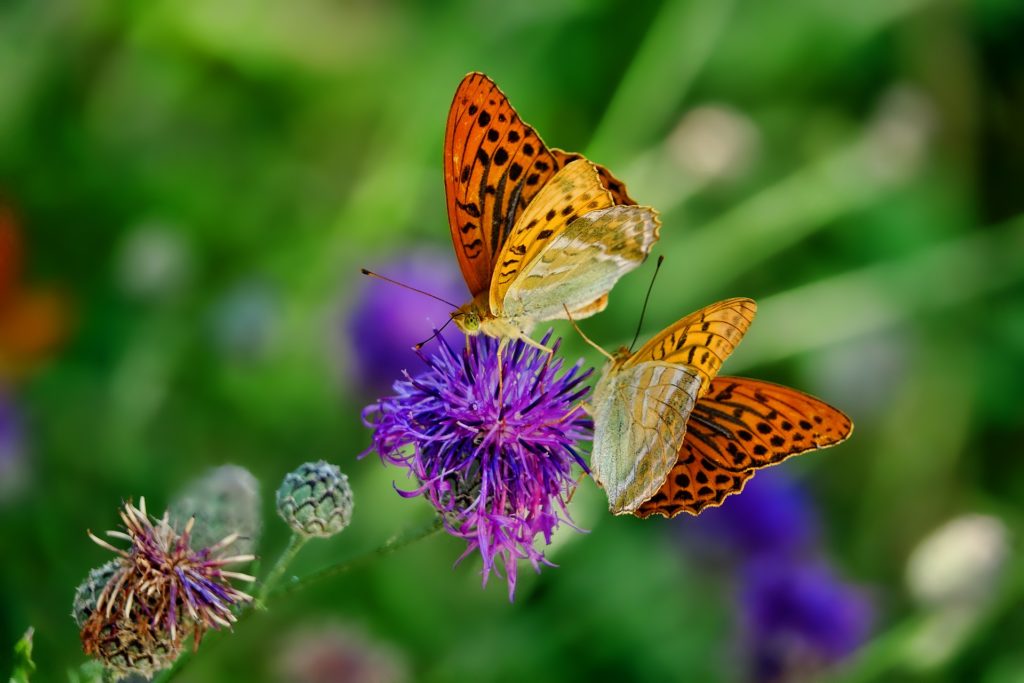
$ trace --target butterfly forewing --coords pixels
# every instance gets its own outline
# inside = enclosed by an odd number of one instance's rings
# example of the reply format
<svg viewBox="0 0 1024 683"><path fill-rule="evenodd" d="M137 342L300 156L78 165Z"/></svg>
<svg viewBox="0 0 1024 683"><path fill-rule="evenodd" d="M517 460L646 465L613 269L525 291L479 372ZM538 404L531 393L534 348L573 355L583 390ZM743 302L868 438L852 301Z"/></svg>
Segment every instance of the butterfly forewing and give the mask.
<svg viewBox="0 0 1024 683"><path fill-rule="evenodd" d="M775 464L791 456L835 445L845 440L852 433L852 423L842 412L815 398L798 390L758 380L732 377L718 377L711 382L710 392L696 403L675 465L658 491L636 511L637 516L646 517L656 513L670 518L683 511L696 515L706 507L720 504L725 497L738 492L757 469Z"/></svg>
<svg viewBox="0 0 1024 683"><path fill-rule="evenodd" d="M549 151L531 127L522 122L504 95L491 80L482 74L472 73L465 77L456 92L447 122L444 157L444 176L450 228L456 253L464 278L474 296L487 290L499 249L524 208L563 164Z"/></svg>
<svg viewBox="0 0 1024 683"><path fill-rule="evenodd" d="M631 513L658 491L677 459L678 446L685 433L687 420L695 402L701 383L701 377L686 367L657 362L650 362L631 367L614 367L602 377L595 389L594 402L595 431L591 459L592 476L605 490L611 511L616 514Z"/></svg>
<svg viewBox="0 0 1024 683"><path fill-rule="evenodd" d="M756 312L756 302L747 298L735 298L713 304L683 318L654 337L633 355L626 365L655 360L683 364L696 370L702 377L700 396L706 394L712 380L748 329Z"/></svg>
<svg viewBox="0 0 1024 683"><path fill-rule="evenodd" d="M584 318L602 310L607 301L607 294L623 275L642 264L657 240L660 224L653 209L635 206L615 206L587 213L556 233L532 260L520 269L512 281L494 293L501 302L499 312L510 317L538 320L564 318L566 306L575 319Z"/></svg>
<svg viewBox="0 0 1024 683"><path fill-rule="evenodd" d="M601 165L595 164L597 170L602 184L610 193L616 205L635 205L636 203L628 194L625 184L617 178L607 169ZM572 161L585 158L581 154L566 152L560 149L549 150L556 160L559 166L564 166Z"/></svg>

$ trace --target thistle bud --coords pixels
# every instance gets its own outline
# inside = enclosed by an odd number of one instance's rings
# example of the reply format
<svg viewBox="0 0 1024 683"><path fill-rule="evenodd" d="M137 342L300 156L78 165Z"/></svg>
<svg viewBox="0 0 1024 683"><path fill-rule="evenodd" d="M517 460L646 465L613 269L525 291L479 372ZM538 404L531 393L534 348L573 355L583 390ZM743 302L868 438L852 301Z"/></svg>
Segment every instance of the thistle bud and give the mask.
<svg viewBox="0 0 1024 683"><path fill-rule="evenodd" d="M261 532L261 503L259 482L249 470L236 465L225 465L211 470L201 477L187 485L170 506L171 523L177 529L183 529L191 517L196 519L190 538L193 547L210 547L226 537L237 534L236 541L218 550L220 555L250 554L254 552Z"/></svg>
<svg viewBox="0 0 1024 683"><path fill-rule="evenodd" d="M285 477L276 495L277 509L280 516L296 533L305 536L330 537L342 531L350 522L353 505L353 499L347 476L340 472L338 467L322 461L305 463Z"/></svg>
<svg viewBox="0 0 1024 683"><path fill-rule="evenodd" d="M120 568L120 561L115 559L108 562L97 568L92 569L76 590L73 603L72 617L80 629L95 610L101 593Z"/></svg>

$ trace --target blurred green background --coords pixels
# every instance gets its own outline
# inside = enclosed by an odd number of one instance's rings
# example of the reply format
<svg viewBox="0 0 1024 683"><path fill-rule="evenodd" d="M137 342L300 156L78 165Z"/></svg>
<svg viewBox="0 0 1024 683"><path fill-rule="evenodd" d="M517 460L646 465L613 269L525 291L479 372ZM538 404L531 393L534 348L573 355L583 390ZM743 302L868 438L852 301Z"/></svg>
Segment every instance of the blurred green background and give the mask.
<svg viewBox="0 0 1024 683"><path fill-rule="evenodd" d="M341 537L308 545L294 567L298 574L368 549L430 517L424 501L399 499L390 482L405 475L356 456L369 442L359 411L372 399L353 382L350 346L340 321L366 287L357 270L428 245L450 254L440 163L445 119L455 86L470 69L488 73L550 145L583 152L624 179L637 200L661 210L663 267L645 321L645 336L718 297L751 296L760 302L759 318L724 371L784 382L821 396L851 414L857 433L842 447L785 464L820 507L824 551L844 577L871 590L876 612L872 641L825 680L1024 682L1024 562L1014 550L965 632L926 656L910 645L927 615L904 578L907 559L922 537L952 517L974 511L1001 519L1012 545L1024 529L1024 384L1024 7L1014 0L733 1L729 0L482 2L155 0L146 3L55 0L0 5L0 195L16 214L25 246L22 281L61 292L66 310L64 342L4 381L22 425L20 477L7 482L0 507L0 676L8 669L12 643L34 625L40 681L60 680L83 660L69 606L77 582L108 557L84 533L114 527L120 499L143 495L156 510L209 467L231 462L250 468L264 484L265 531L259 553L272 559L287 539L273 512L272 493L283 475L305 460L326 458L350 474L357 501L353 525ZM585 481L572 505L576 521L591 533L562 535L540 577L523 568L516 602L510 605L500 580L481 591L476 558L452 570L462 545L438 536L301 594L226 636L211 637L177 681L274 681L292 628L338 621L385 645L415 680L743 680L736 661L736 592L725 574L706 571L676 530L694 521L609 518L599 491ZM630 341L650 266L624 278L605 313L583 324L606 348ZM567 327L565 355L600 361Z"/></svg>

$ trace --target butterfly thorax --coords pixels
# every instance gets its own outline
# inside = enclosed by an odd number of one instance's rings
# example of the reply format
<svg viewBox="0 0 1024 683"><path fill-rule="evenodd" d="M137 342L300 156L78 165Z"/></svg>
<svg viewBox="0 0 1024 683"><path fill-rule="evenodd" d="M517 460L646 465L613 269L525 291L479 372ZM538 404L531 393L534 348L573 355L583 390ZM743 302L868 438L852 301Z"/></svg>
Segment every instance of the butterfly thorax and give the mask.
<svg viewBox="0 0 1024 683"><path fill-rule="evenodd" d="M618 367L625 363L632 355L632 351L628 348L624 346L620 346L613 354L613 361L615 366Z"/></svg>
<svg viewBox="0 0 1024 683"><path fill-rule="evenodd" d="M531 326L524 320L494 315L489 308L488 293L484 292L452 313L452 317L457 326L467 335L483 334L490 337L501 339L512 339L521 338L527 335Z"/></svg>
<svg viewBox="0 0 1024 683"><path fill-rule="evenodd" d="M607 393L607 386L610 382L622 368L632 355L629 349L623 346L614 352L611 359L607 362L603 368L595 390L595 395Z"/></svg>
<svg viewBox="0 0 1024 683"><path fill-rule="evenodd" d="M604 375L620 370L629 360L633 354L627 347L622 346L613 352L611 360L607 363L603 373Z"/></svg>

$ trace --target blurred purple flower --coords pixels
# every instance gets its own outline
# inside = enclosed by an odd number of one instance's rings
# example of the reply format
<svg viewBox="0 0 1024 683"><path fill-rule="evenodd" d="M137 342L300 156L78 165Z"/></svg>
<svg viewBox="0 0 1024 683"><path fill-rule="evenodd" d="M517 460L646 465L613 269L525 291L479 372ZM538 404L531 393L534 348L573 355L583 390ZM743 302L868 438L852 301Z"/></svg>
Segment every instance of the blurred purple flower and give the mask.
<svg viewBox="0 0 1024 683"><path fill-rule="evenodd" d="M560 343L554 343L552 355L513 341L503 351L499 365L497 340L478 335L454 347L442 340L433 356L421 355L429 370L395 383L395 394L365 408L363 421L374 429L373 446L385 462L407 468L420 485L411 492L400 492L405 498L422 494L443 514L446 531L469 543L463 557L479 549L482 558L484 584L500 558L507 578L510 600L514 594L518 559L528 559L537 571L546 558L533 544L539 534L549 543L553 531L562 520L571 524L565 508L565 496L573 486L571 470L574 463L586 468L577 451L577 442L591 438L592 424L577 403L590 391L584 381L593 370L581 371L582 360L560 374L564 362L552 359ZM550 331L541 342L548 345Z"/></svg>
<svg viewBox="0 0 1024 683"><path fill-rule="evenodd" d="M745 487L741 494L729 498L719 507L706 510L683 533L692 533L700 537L699 547L719 550L734 557L751 558L768 555L791 556L805 553L815 545L817 538L816 512L803 487L778 470L770 470L757 474Z"/></svg>
<svg viewBox="0 0 1024 683"><path fill-rule="evenodd" d="M24 437L20 414L9 393L4 389L0 387L0 501L15 493L24 481L25 471L25 450Z"/></svg>
<svg viewBox="0 0 1024 683"><path fill-rule="evenodd" d="M872 620L872 608L865 591L842 581L831 568L820 562L809 563L769 557L752 560L743 570L741 595L746 633L751 651L753 680L763 683L798 680L805 680L855 651L869 637Z"/></svg>
<svg viewBox="0 0 1024 683"><path fill-rule="evenodd" d="M344 326L353 354L352 364L354 378L367 394L375 395L388 391L394 382L401 378L402 371L419 364L412 346L427 339L433 330L448 322L453 308L428 296L384 282L366 279ZM447 253L423 248L379 267L380 274L443 298L458 305L468 298L468 292L460 277L458 268ZM461 333L452 325L442 335L453 345L460 340Z"/></svg>

